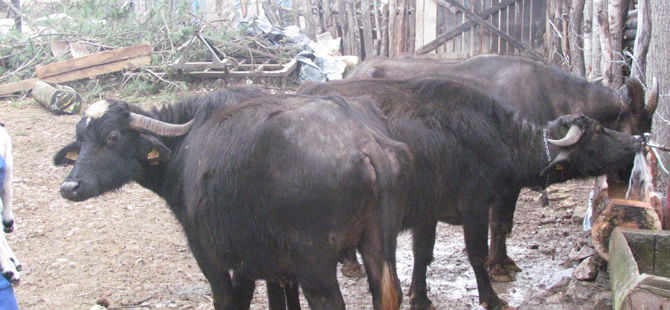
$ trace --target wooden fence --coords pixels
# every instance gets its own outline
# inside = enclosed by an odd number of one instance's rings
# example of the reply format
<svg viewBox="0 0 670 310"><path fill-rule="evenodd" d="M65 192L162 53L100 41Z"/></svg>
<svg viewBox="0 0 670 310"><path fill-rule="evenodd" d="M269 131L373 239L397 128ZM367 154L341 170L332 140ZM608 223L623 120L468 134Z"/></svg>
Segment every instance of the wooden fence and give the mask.
<svg viewBox="0 0 670 310"><path fill-rule="evenodd" d="M369 55L397 56L403 54L438 54L442 57L451 58L465 58L479 54L496 53L506 54L521 53L542 58L546 28L547 0L351 0L304 0L303 5L312 7L312 9L302 9L306 26L304 30L310 38L323 31L330 31L333 35L342 37L343 54L356 55L363 58Z"/></svg>

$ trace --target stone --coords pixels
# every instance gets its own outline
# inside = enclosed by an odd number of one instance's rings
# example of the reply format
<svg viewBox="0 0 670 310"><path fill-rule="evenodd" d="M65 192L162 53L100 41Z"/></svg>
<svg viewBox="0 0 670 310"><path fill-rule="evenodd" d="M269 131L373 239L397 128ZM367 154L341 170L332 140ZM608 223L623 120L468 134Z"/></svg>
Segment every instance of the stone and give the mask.
<svg viewBox="0 0 670 310"><path fill-rule="evenodd" d="M594 305L593 310L609 310L613 309L614 304L613 295L611 291L604 291L606 292L601 292L595 295L594 300Z"/></svg>
<svg viewBox="0 0 670 310"><path fill-rule="evenodd" d="M592 257L588 257L582 261L575 269L573 275L577 280L584 281L591 281L596 279L597 273L597 268Z"/></svg>
<svg viewBox="0 0 670 310"><path fill-rule="evenodd" d="M585 245L578 251L574 251L574 250L570 253L568 257L573 261L580 261L588 257L595 255L596 253L595 249L591 246Z"/></svg>

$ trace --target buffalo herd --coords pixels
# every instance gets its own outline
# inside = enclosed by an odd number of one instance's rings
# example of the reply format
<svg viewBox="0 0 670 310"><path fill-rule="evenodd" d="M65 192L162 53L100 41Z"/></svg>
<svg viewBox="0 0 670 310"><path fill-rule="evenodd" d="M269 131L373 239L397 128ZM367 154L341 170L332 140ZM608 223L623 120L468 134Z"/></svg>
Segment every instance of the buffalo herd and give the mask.
<svg viewBox="0 0 670 310"><path fill-rule="evenodd" d="M345 80L320 83L304 83L295 94L272 95L257 87L234 87L147 110L121 100L106 99L90 105L76 126L76 139L55 154L55 165L73 165L60 190L64 198L78 202L112 191L133 181L162 197L182 226L195 259L211 286L215 309L249 309L257 278L267 281L271 309L299 309L298 284L311 309L345 309L336 275L338 260L353 260L360 251L375 309L399 309L403 297L395 264L396 238L400 231L412 231L414 264L409 295L411 309L436 309L427 296L426 270L432 260L437 222L463 226L466 250L476 278L480 304L489 310L510 308L494 291L491 280L510 279L519 268L506 252L506 236L511 232L516 201L522 187L540 188L572 179L602 175L630 164L644 145L636 135L649 131L658 96L655 86L645 103L645 90L639 81L629 80L622 89L615 90L520 56L479 56L455 64L408 57L396 59L372 58L359 65ZM487 242L491 226L491 248Z"/></svg>

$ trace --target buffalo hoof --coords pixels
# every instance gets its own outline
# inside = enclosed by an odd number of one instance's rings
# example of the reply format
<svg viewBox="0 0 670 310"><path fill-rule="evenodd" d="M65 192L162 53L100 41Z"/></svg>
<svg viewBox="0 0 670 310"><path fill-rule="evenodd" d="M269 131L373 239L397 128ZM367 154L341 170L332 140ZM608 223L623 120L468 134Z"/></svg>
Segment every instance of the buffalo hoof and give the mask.
<svg viewBox="0 0 670 310"><path fill-rule="evenodd" d="M482 303L481 305L488 310L513 310L515 309L510 306L503 300L496 297L494 300L491 300L487 302Z"/></svg>
<svg viewBox="0 0 670 310"><path fill-rule="evenodd" d="M412 301L414 300L410 300L410 310L436 310L436 309L428 299L428 304L416 304Z"/></svg>
<svg viewBox="0 0 670 310"><path fill-rule="evenodd" d="M431 301L426 297L421 298L417 298L416 295L412 294L412 290L410 288L409 298L410 310L436 310Z"/></svg>
<svg viewBox="0 0 670 310"><path fill-rule="evenodd" d="M14 229L14 222L12 219L11 221L5 222L3 222L4 230L5 233L11 233Z"/></svg>
<svg viewBox="0 0 670 310"><path fill-rule="evenodd" d="M511 258L507 257L500 262L488 264L489 276L493 282L512 282L516 280L516 272L523 271Z"/></svg>
<svg viewBox="0 0 670 310"><path fill-rule="evenodd" d="M363 278L367 275L366 274L364 270L360 264L356 261L354 261L346 260L341 269L341 273L346 277L353 278Z"/></svg>

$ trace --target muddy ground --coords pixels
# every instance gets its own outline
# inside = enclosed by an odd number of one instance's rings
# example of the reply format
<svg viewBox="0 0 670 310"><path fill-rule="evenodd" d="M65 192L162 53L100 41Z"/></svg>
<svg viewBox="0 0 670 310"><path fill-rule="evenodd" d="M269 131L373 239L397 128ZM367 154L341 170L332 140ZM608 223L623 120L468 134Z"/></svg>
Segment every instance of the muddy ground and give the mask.
<svg viewBox="0 0 670 310"><path fill-rule="evenodd" d="M13 185L16 228L7 238L23 266L20 285L14 288L21 309L90 309L100 297L110 301L109 309L213 309L209 286L191 255L181 228L162 200L151 192L134 184L128 185L116 192L75 204L60 197L59 187L70 168L53 166L52 158L57 150L73 140L75 125L80 115L54 115L29 98L22 100L0 100L0 118L13 140L15 168ZM606 276L594 282L580 282L561 277L571 274L565 261L578 242L582 229L581 223L572 216L583 214L592 182L587 180L567 183L550 188L551 207L541 208L536 192L524 191L517 208L514 231L508 243L511 255L524 270L517 275L517 282L495 284L496 291L513 306L522 309L588 309L606 306L611 297ZM475 278L466 257L461 227L440 224L434 262L428 270L430 296L437 309L479 309ZM341 285L348 309L372 309L365 279L341 278ZM403 289L406 293L410 284L412 259L410 236L405 233L399 237L398 266ZM262 281L259 282L252 309L267 309ZM158 98L146 98L145 105L158 102ZM406 297L402 309L410 309ZM303 309L308 308L303 299Z"/></svg>

